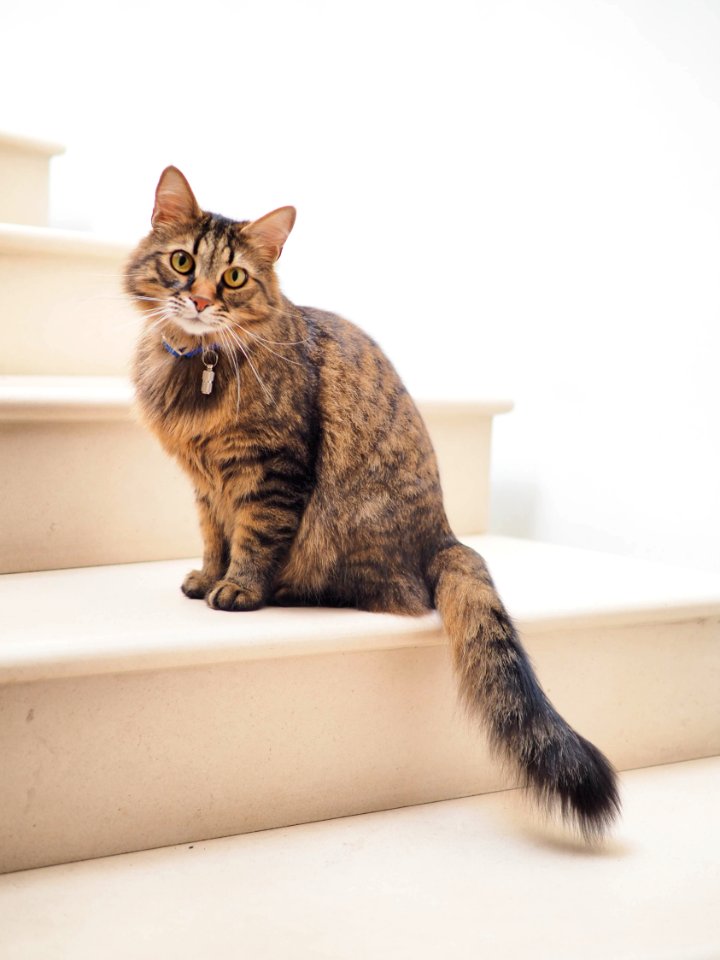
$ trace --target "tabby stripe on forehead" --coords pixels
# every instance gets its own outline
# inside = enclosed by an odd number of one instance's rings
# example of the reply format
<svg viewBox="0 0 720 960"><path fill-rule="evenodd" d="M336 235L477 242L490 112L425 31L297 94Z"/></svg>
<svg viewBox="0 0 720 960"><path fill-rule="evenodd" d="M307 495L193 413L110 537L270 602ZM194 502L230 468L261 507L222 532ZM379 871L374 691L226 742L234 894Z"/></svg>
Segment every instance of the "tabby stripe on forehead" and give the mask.
<svg viewBox="0 0 720 960"><path fill-rule="evenodd" d="M232 221L230 221L224 218L217 218L213 226L213 232L216 243L216 246L220 244L221 240L225 239L230 234Z"/></svg>
<svg viewBox="0 0 720 960"><path fill-rule="evenodd" d="M198 234L193 245L193 254L197 255L199 248L200 244L210 230L212 226L212 220L208 219L205 223L203 227Z"/></svg>

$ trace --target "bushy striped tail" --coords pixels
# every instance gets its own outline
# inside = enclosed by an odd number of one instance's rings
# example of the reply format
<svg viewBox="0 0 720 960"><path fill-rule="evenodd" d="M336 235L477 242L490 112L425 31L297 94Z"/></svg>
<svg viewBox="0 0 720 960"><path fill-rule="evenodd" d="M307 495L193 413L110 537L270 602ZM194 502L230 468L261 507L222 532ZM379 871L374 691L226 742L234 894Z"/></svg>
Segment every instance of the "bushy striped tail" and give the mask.
<svg viewBox="0 0 720 960"><path fill-rule="evenodd" d="M592 744L575 732L553 707L540 686L515 629L498 596L483 559L469 548L456 542L439 551L429 564L428 575L434 590L434 600L451 642L462 698L471 712L484 718L492 748L517 769L523 782L543 805L558 807L563 817L577 826L588 840L602 835L618 814L620 806L615 773L607 758Z"/></svg>

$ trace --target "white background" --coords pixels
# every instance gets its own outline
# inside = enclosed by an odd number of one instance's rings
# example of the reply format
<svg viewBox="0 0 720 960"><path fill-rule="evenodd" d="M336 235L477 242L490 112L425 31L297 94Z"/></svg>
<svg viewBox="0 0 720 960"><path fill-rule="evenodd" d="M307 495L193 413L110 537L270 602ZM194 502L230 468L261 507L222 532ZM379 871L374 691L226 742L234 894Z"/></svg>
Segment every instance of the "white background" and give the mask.
<svg viewBox="0 0 720 960"><path fill-rule="evenodd" d="M511 397L517 410L498 422L494 446L494 531L720 569L720 386L720 0L479 0L475 2L267 2L125 3L28 1L2 10L0 128L65 142L68 154L54 162L52 223L134 238L147 230L156 177L168 162L184 169L202 205L240 219L256 217L281 204L294 203L300 215L280 265L285 291L292 299L344 313L379 339L416 395L436 397Z"/></svg>

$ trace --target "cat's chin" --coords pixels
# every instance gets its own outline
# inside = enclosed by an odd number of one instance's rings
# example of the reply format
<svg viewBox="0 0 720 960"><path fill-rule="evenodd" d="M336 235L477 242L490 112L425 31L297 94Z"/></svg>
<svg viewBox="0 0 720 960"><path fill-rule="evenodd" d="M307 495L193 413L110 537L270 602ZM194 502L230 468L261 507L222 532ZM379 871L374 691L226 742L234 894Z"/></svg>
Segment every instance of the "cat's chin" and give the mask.
<svg viewBox="0 0 720 960"><path fill-rule="evenodd" d="M181 317L173 317L172 321L182 332L191 336L200 337L216 332L218 324L208 324L199 319L185 319Z"/></svg>

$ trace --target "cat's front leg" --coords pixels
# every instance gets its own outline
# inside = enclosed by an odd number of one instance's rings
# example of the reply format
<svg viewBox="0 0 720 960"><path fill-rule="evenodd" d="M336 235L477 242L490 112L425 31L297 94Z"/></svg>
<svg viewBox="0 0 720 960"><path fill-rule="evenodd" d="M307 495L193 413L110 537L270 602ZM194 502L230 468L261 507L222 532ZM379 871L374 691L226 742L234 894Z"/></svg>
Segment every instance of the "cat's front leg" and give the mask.
<svg viewBox="0 0 720 960"><path fill-rule="evenodd" d="M306 500L306 494L290 487L279 492L276 484L239 499L233 536L230 545L230 561L224 576L215 584L206 597L207 603L214 609L233 611L258 609L267 602L278 565L295 535Z"/></svg>
<svg viewBox="0 0 720 960"><path fill-rule="evenodd" d="M211 589L224 575L229 561L228 545L222 528L211 509L210 498L206 495L197 493L196 497L203 541L203 562L201 570L191 570L185 578L181 587L183 594L192 599L205 599Z"/></svg>

